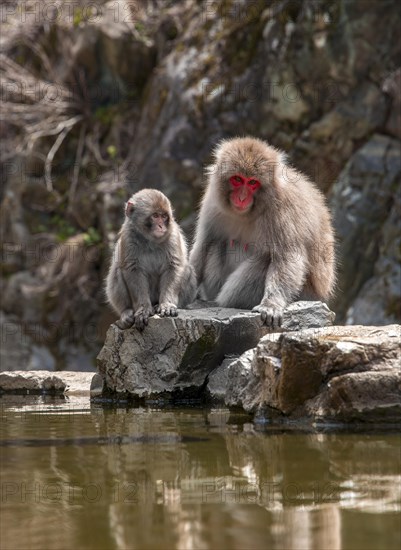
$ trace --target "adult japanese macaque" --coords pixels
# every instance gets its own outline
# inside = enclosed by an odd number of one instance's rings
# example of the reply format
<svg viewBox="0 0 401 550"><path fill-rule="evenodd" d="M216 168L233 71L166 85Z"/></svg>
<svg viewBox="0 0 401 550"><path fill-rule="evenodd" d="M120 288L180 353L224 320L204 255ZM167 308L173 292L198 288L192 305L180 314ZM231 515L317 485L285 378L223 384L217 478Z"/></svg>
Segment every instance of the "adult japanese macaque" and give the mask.
<svg viewBox="0 0 401 550"><path fill-rule="evenodd" d="M261 140L246 137L227 140L220 143L214 153L215 162L208 169L208 182L201 206L193 248L190 255L190 262L196 272L201 298L216 301L220 306L249 309L261 313L262 321L271 327L280 326L283 308L294 300L327 300L333 292L335 279L334 239L330 215L321 192L303 175L288 165L284 154Z"/></svg>
<svg viewBox="0 0 401 550"><path fill-rule="evenodd" d="M132 196L125 205L125 220L119 233L106 283L106 292L108 300L120 317L116 324L123 329L134 325L141 331L148 323L149 317L156 313L162 316L177 316L177 307L183 307L194 300L196 292L196 280L194 272L188 261L187 247L182 231L174 219L170 202L162 192L154 189L143 189Z"/></svg>

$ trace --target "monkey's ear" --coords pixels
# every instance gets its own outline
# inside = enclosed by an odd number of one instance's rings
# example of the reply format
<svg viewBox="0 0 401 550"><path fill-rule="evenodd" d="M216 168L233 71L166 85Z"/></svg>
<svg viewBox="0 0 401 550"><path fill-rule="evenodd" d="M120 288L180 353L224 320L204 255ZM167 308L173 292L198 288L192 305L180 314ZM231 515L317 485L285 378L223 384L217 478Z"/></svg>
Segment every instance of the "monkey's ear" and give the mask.
<svg viewBox="0 0 401 550"><path fill-rule="evenodd" d="M130 200L128 200L125 206L125 214L126 216L130 216L134 210L135 206L131 198Z"/></svg>

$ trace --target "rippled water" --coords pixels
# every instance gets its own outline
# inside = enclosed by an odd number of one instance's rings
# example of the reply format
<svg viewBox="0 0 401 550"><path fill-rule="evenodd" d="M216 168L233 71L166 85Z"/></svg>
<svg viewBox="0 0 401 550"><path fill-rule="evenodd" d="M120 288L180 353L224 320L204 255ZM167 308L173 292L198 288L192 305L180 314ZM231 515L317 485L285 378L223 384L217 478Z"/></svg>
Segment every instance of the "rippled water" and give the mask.
<svg viewBox="0 0 401 550"><path fill-rule="evenodd" d="M401 546L401 441L398 433L303 433L253 426L246 416L234 416L226 410L169 410L122 408L116 409L90 405L86 399L68 401L43 398L2 397L0 401L2 415L0 447L1 455L1 516L0 545L3 550L142 549L209 549L224 550L311 549L398 550Z"/></svg>

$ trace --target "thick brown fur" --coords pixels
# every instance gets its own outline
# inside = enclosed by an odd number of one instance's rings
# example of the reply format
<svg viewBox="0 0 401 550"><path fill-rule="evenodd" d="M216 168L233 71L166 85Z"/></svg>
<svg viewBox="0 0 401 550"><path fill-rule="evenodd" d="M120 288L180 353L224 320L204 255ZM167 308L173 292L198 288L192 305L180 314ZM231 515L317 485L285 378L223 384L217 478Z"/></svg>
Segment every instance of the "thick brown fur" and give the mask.
<svg viewBox="0 0 401 550"><path fill-rule="evenodd" d="M333 293L335 282L334 238L330 215L323 195L307 177L286 164L285 154L258 139L248 137L227 140L220 143L215 152L215 162L208 168L208 182L201 206L194 243L190 256L190 262L196 271L201 298L217 301L221 306L243 308L261 312L262 318L269 325L280 325L283 307L297 299L328 300ZM233 207L230 198L231 189L229 178L238 173L258 179L262 186L254 193L253 202L249 210L240 213Z"/></svg>
<svg viewBox="0 0 401 550"><path fill-rule="evenodd" d="M106 293L110 303L120 317L118 324L122 329L134 325L141 330L147 325L149 317L155 313L165 316L177 316L177 306L182 307L193 301L196 291L195 271L189 266L187 246L181 230L174 218L170 202L164 194L154 189L143 189L132 196L126 205L126 217L119 234L106 283Z"/></svg>

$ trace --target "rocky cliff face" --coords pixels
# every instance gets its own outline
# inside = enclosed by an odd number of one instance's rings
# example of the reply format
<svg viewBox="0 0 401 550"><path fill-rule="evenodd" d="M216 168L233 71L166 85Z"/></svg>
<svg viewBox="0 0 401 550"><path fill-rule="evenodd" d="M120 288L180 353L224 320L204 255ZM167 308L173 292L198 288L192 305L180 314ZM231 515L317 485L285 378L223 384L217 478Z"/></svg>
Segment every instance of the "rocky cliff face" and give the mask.
<svg viewBox="0 0 401 550"><path fill-rule="evenodd" d="M39 364L44 352L51 367L82 368L100 347L112 316L106 309L102 286L111 246L122 218L122 203L130 193L145 185L160 188L172 199L177 215L190 235L202 186L204 168L219 138L250 133L286 150L292 163L312 177L329 196L337 232L340 263L338 296L332 306L341 322L384 324L400 321L400 130L399 7L394 0L367 3L362 0L314 2L310 0L276 2L229 0L218 2L187 0L182 2L146 0L135 2L57 2L45 10L39 2L7 2L4 16L0 63L3 84L4 122L2 127L1 192L2 278L5 348L17 339L25 342L18 362L26 365L26 354L31 354L30 364Z"/></svg>

